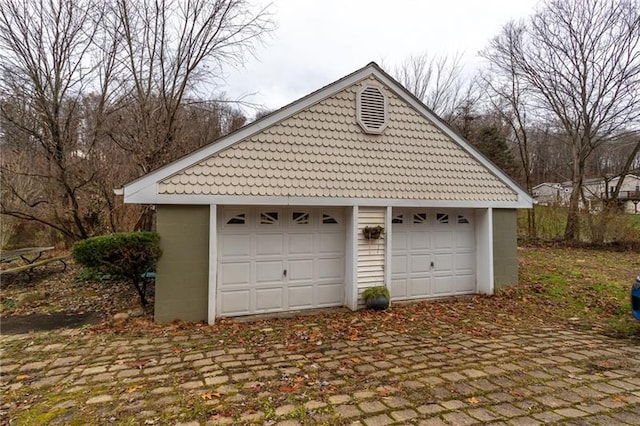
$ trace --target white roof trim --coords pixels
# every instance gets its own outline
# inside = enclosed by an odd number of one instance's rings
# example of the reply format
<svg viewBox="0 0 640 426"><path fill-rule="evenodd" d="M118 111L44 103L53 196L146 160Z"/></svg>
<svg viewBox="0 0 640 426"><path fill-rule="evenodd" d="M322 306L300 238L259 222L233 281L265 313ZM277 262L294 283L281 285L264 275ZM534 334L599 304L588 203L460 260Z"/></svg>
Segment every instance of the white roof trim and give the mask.
<svg viewBox="0 0 640 426"><path fill-rule="evenodd" d="M286 206L290 205L311 206L373 206L384 207L388 206L395 207L438 207L443 208L448 207L471 208L527 208L531 206L522 201L487 201L465 200L422 200L400 199L353 198L339 197L334 198L326 197L249 196L207 195L163 194L157 194L150 199L151 195L141 197L139 193L131 196L129 203L168 204L213 205L279 205Z"/></svg>
<svg viewBox="0 0 640 426"><path fill-rule="evenodd" d="M396 94L434 124L509 187L517 193L519 202L509 203L509 207L531 208L533 200L518 184L468 143L456 132L439 118L415 97L387 74L376 64L372 62L363 68L300 99L279 110L220 139L135 180L123 185L125 203L159 204L166 203L165 196L159 195L157 191L157 183L175 174L208 158L214 154L258 133L267 128L341 91L370 76L374 76ZM181 203L193 203L193 197L180 195ZM256 204L260 204L264 197L250 197ZM483 202L484 207L501 205L494 202ZM386 205L380 200L373 199L369 201L379 203L373 205ZM451 207L456 202L447 202ZM213 199L209 196L205 196L209 200ZM177 202L168 202L172 204Z"/></svg>

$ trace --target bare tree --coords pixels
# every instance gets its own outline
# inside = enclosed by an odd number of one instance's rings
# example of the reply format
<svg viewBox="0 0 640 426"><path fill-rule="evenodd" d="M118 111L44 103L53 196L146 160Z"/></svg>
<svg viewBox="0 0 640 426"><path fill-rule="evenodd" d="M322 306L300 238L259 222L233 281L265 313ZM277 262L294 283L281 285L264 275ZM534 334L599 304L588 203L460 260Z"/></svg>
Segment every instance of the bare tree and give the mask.
<svg viewBox="0 0 640 426"><path fill-rule="evenodd" d="M586 161L597 147L614 137L624 133L632 126L637 125L640 114L640 7L638 0L548 0L527 22L510 22L482 54L496 69L508 74L514 74L530 88L538 116L553 120L564 132L570 145L573 189L570 199L565 238L572 241L580 237L579 204L581 189L585 175Z"/></svg>
<svg viewBox="0 0 640 426"><path fill-rule="evenodd" d="M2 157L0 161L2 183L0 205L2 214L46 226L71 240L106 231L130 229L132 213L136 215L134 225L149 212L138 207L125 207L114 196L112 189L129 180L243 125L246 119L242 113L225 101L198 100L199 89L219 81L222 64L238 65L274 26L266 9L256 10L245 0L114 0L106 2L95 0L43 0L30 2L7 0L0 3L0 48L4 55L0 68L0 108Z"/></svg>
<svg viewBox="0 0 640 426"><path fill-rule="evenodd" d="M463 73L462 61L463 55L458 53L452 56L441 55L437 56L430 56L426 52L419 55L411 56L405 59L394 71L394 76L400 83L437 114L449 122L456 112L462 107L469 84L465 79Z"/></svg>
<svg viewBox="0 0 640 426"><path fill-rule="evenodd" d="M173 159L195 148L187 143L198 139L185 137L190 128L186 108L196 97L197 89L205 83L212 85L220 82L222 64L240 65L248 53L274 28L268 9L256 9L244 0L161 0L154 2L142 0L116 0L117 17L121 24L123 41L122 60L125 67L124 80L131 83L124 101L127 107L122 110L118 121L122 124L109 135L119 147L130 154L140 174L144 174ZM152 227L152 211L148 208L141 217L137 227L143 229Z"/></svg>
<svg viewBox="0 0 640 426"><path fill-rule="evenodd" d="M65 0L30 2L7 0L0 3L0 47L4 55L0 68L0 115L3 125L2 141L3 151L16 161L2 161L2 195L0 203L0 213L22 219L37 222L53 228L69 238L85 238L92 232L87 191L98 170L86 164L93 148L99 124L95 126L95 131L87 133L82 129L86 118L83 113L82 98L87 91L95 89L103 96L107 93L113 62L114 45L102 45L106 50L97 50L95 42L100 38L101 24L105 11L103 3L92 0ZM104 96L99 105L104 108Z"/></svg>
<svg viewBox="0 0 640 426"><path fill-rule="evenodd" d="M511 139L517 149L524 186L529 194L533 194L533 155L531 151L530 133L532 128L529 112L529 92L526 85L513 69L509 70L493 69L490 63L488 72L482 75L483 86L488 95L487 97L493 109L505 122L509 126ZM527 233L529 238L536 238L536 228L535 209L528 209L527 214Z"/></svg>
<svg viewBox="0 0 640 426"><path fill-rule="evenodd" d="M111 134L115 142L124 149L134 155L140 173L145 173L192 148L179 145L184 124L183 109L193 98L199 84L219 82L221 66L225 64L241 64L247 53L274 27L267 9L256 10L243 0L162 0L155 2L140 0L117 0L117 15L123 27L123 62L126 67L125 80L132 82L126 100L129 107L122 116L124 132Z"/></svg>

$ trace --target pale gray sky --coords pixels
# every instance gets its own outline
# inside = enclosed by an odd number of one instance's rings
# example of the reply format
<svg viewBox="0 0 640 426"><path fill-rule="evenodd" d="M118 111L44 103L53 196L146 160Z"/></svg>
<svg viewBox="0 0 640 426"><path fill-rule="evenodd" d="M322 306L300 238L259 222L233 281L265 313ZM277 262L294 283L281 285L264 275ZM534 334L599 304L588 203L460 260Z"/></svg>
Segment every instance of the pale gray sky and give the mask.
<svg viewBox="0 0 640 426"><path fill-rule="evenodd" d="M446 54L463 53L466 71L476 68L481 63L477 55L509 20L523 18L532 13L539 0L386 0L275 0L272 9L278 28L264 46L257 46L255 59L249 58L243 69L227 69L225 89L228 98L235 99L254 92L247 100L264 106L269 109L279 108L373 61L392 67L410 55L426 51L430 54Z"/></svg>

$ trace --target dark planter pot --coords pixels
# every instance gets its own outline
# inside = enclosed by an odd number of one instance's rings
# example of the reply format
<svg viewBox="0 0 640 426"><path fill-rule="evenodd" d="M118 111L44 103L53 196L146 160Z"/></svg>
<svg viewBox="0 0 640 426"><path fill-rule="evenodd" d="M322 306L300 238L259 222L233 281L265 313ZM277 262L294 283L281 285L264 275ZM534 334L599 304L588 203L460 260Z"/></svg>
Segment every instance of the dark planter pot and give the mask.
<svg viewBox="0 0 640 426"><path fill-rule="evenodd" d="M372 309L378 311L387 309L389 306L389 299L388 299L384 296L381 295L371 299L366 300L366 306L368 309Z"/></svg>

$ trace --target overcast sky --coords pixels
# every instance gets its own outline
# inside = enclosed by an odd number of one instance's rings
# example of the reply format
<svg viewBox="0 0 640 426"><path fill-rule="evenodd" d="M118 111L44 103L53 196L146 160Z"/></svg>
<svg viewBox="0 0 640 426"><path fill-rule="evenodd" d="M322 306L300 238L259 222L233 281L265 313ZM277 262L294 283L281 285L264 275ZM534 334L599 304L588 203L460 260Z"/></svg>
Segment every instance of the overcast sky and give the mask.
<svg viewBox="0 0 640 426"><path fill-rule="evenodd" d="M243 69L228 69L224 89L230 100L254 93L246 99L270 109L277 109L373 61L385 66L387 71L408 56L427 51L430 55L464 53L465 70L470 72L481 63L476 53L484 48L507 21L526 17L532 13L539 0L426 0L422 1L396 0L274 0L272 9L278 28L265 44L256 48L256 58L249 58Z"/></svg>

